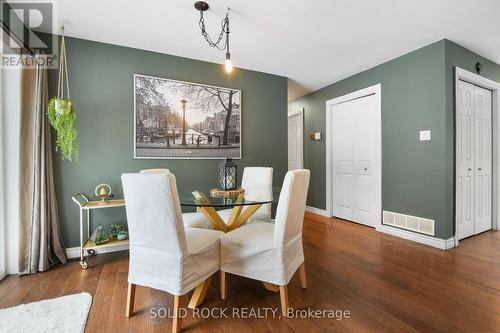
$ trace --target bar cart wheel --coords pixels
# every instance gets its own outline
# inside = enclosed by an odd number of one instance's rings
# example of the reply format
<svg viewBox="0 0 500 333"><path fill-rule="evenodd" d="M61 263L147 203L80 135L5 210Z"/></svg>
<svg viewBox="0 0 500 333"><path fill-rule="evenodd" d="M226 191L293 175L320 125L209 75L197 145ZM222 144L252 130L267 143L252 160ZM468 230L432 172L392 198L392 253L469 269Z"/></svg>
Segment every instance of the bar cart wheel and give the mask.
<svg viewBox="0 0 500 333"><path fill-rule="evenodd" d="M81 268L85 270L88 268L88 264L87 261L83 260L81 260L80 263Z"/></svg>

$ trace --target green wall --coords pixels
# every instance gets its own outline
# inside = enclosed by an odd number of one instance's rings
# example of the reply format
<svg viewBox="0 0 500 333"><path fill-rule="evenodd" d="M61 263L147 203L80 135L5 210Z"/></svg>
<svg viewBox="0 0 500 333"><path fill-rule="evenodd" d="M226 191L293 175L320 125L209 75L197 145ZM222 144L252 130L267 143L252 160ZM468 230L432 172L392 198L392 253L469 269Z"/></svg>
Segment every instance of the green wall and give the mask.
<svg viewBox="0 0 500 333"><path fill-rule="evenodd" d="M177 177L178 186L215 185L218 160L133 160L133 73L234 88L242 90L242 159L237 161L241 173L243 166L270 166L274 168L274 183L280 185L287 168L287 78L248 70L237 69L230 75L225 75L222 65L168 55L67 37L66 41L69 69L71 96L77 110L80 152L78 162L62 161L59 153L54 153L55 178L63 242L68 247L78 246L78 208L71 200L72 194L82 192L91 195L95 186L101 182L110 183L117 197L121 197L120 175L125 172L135 172L144 168L169 168ZM125 221L124 208L95 211L94 226ZM57 72L53 69L49 74L50 96L56 94Z"/></svg>
<svg viewBox="0 0 500 333"><path fill-rule="evenodd" d="M475 73L475 65L478 60L485 65L483 75L500 83L500 66L448 40L442 40L330 85L289 103L289 112L303 107L305 111L305 133L326 130L326 101L379 83L382 85L382 209L431 219L435 219L435 236L444 239L454 236L454 65ZM322 209L326 207L325 196L326 188L325 141L316 142L305 138L305 167L312 169L311 184L308 199L308 205ZM431 129L433 140L421 142L418 138L419 130Z"/></svg>
<svg viewBox="0 0 500 333"><path fill-rule="evenodd" d="M445 83L444 76L445 54L445 41L440 41L323 88L289 104L289 111L305 107L305 133L317 131L326 132L326 101L376 84L381 83L382 103L382 210L404 213L436 220L436 236L447 237L445 226L446 210L443 204L446 198L446 134L444 130L446 122L445 110ZM306 139L305 146L305 167L312 170L311 182L308 205L325 209L326 174L325 165L325 141L316 142ZM419 130L432 130L432 141L419 142Z"/></svg>

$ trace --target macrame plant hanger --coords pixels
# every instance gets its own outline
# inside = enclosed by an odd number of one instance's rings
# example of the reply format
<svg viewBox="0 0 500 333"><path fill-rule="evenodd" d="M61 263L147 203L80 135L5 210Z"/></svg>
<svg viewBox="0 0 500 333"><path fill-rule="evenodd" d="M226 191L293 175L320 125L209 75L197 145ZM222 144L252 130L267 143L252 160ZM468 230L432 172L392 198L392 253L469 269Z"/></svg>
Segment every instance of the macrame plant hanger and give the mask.
<svg viewBox="0 0 500 333"><path fill-rule="evenodd" d="M70 95L69 81L67 60L65 43L64 24L61 27L61 43L59 57L59 69L58 76L57 97L53 97L49 102L47 112L49 121L57 134L56 147L56 151L61 151L62 158L72 161L73 159L77 160L78 152L76 118L75 110L74 110Z"/></svg>
<svg viewBox="0 0 500 333"><path fill-rule="evenodd" d="M68 74L65 43L64 24L61 28L62 32L61 43L61 47L59 57L60 57L59 62L58 88L57 95L58 98L62 99L67 98L65 99L70 100L70 92ZM64 85L66 85L66 98L65 96Z"/></svg>

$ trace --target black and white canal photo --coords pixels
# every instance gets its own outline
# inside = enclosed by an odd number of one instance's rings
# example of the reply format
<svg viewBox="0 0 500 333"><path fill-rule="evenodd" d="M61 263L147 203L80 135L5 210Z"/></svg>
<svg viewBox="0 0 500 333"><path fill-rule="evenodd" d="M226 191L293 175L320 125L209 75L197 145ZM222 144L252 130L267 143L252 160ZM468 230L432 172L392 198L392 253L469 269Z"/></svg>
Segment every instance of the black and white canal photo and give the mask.
<svg viewBox="0 0 500 333"><path fill-rule="evenodd" d="M134 75L135 142L134 157L149 159L219 159L227 157L235 159L241 158L241 90L212 86L141 75Z"/></svg>

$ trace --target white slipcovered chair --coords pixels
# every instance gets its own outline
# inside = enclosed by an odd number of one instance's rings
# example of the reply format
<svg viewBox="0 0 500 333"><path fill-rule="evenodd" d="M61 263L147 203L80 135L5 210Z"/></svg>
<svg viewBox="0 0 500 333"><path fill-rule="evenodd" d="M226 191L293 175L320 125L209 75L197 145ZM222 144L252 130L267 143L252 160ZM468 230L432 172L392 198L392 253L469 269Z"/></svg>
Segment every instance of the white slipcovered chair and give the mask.
<svg viewBox="0 0 500 333"><path fill-rule="evenodd" d="M165 168L158 168L154 169L146 169L140 170L140 173L151 174L170 174L170 170Z"/></svg>
<svg viewBox="0 0 500 333"><path fill-rule="evenodd" d="M128 279L128 290L126 316L130 317L133 313L135 289L136 285L149 287L167 292L174 295L174 314L172 332L179 332L180 326L179 309L181 305L181 296L189 292L219 270L220 263L219 240L223 233L219 231L184 227L176 184L175 176L171 174L122 174L122 180L130 238L130 255Z"/></svg>
<svg viewBox="0 0 500 333"><path fill-rule="evenodd" d="M286 174L280 195L274 224L256 221L242 226L222 236L221 241L221 298L226 299L226 279L225 272L273 284L278 285L280 290L282 311L283 316L287 316L288 308L288 299L287 286L295 272L299 269L302 289L307 287L302 242L302 229L310 174L309 170L293 170Z"/></svg>
<svg viewBox="0 0 500 333"><path fill-rule="evenodd" d="M213 225L204 217L202 213L196 212L189 212L187 213L183 213L183 222L186 227L202 228L207 229L213 229ZM140 170L140 173L145 174L171 174L170 170L168 169L156 168L158 169L146 169Z"/></svg>
<svg viewBox="0 0 500 333"><path fill-rule="evenodd" d="M267 198L272 199L273 168L267 167L244 167L241 185L241 188L245 190L245 198L248 200L262 200L262 198ZM270 222L271 220L271 203L263 205L250 217L246 223L250 223L257 220L261 221ZM230 218L233 209L225 209L218 212L223 221L227 224Z"/></svg>

